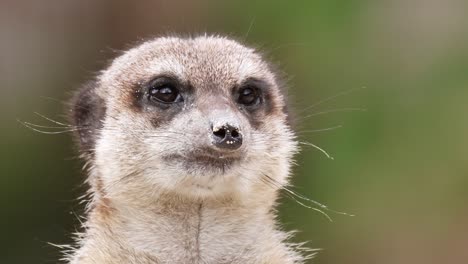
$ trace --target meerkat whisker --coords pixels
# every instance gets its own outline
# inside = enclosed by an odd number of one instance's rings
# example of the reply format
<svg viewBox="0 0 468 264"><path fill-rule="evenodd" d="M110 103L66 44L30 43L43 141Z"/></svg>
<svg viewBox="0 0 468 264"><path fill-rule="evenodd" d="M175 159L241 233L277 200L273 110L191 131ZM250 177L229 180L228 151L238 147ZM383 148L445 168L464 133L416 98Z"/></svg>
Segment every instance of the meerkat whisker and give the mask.
<svg viewBox="0 0 468 264"><path fill-rule="evenodd" d="M54 129L72 129L70 128L75 129L82 129L80 128L71 127L61 126L48 126L35 124L25 121L21 121L19 122L23 122L23 123L33 127L43 128Z"/></svg>
<svg viewBox="0 0 468 264"><path fill-rule="evenodd" d="M334 126L320 129L306 130L298 131L297 134L313 133L322 132L330 131L338 129L343 127L343 125L338 125Z"/></svg>
<svg viewBox="0 0 468 264"><path fill-rule="evenodd" d="M311 206L305 204L297 199L296 198L296 197L315 204L323 208L323 209L330 210L325 206L324 208L322 204L321 204L313 200L304 197L289 189L284 185L281 184L277 182L266 174L263 174L268 182L281 190L282 190L286 191L286 195L292 199L300 205L306 208L314 210L320 213L326 217L330 222L333 222L332 218L325 212L318 208Z"/></svg>
<svg viewBox="0 0 468 264"><path fill-rule="evenodd" d="M327 206L317 201L304 196L305 195L300 194L297 192L290 189L285 186L282 186L283 189L287 192L293 195L298 198L312 203L326 210L334 213L337 214L345 215L353 217L355 216L354 214L350 214L345 212L338 211L333 209L331 209ZM275 181L275 180L267 175L264 175L271 181Z"/></svg>
<svg viewBox="0 0 468 264"><path fill-rule="evenodd" d="M62 134L71 132L76 131L79 129L70 129L59 131L47 131L41 130L32 126L32 124L18 120L17 120L18 122L29 129L39 133L51 135Z"/></svg>
<svg viewBox="0 0 468 264"><path fill-rule="evenodd" d="M364 112L368 110L364 108L341 108L339 109L334 109L326 110L318 112L313 113L302 117L298 119L298 121L302 121L311 117L327 114L331 113L340 112L351 112L355 111Z"/></svg>
<svg viewBox="0 0 468 264"><path fill-rule="evenodd" d="M58 125L61 125L67 127L74 127L68 124L65 124L60 122L47 117L37 112L34 112L34 114L38 115L38 116L43 118L49 121Z"/></svg>
<svg viewBox="0 0 468 264"><path fill-rule="evenodd" d="M299 144L303 145L310 146L318 150L323 153L326 157L332 160L334 160L334 158L323 149L316 145L312 143L303 141L300 141Z"/></svg>
<svg viewBox="0 0 468 264"><path fill-rule="evenodd" d="M364 87L351 88L351 89L340 92L334 95L323 99L318 101L319 102L314 103L311 105L301 110L297 113L299 115L309 110L317 107L318 106L335 99L352 93L361 90L366 89L366 87L362 86Z"/></svg>

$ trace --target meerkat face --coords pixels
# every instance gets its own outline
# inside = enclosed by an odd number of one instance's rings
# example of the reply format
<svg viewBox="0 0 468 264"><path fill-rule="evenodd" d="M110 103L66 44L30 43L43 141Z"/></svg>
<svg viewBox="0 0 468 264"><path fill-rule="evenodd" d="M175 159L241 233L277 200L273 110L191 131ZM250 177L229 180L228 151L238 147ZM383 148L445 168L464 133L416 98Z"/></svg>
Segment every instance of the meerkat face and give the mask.
<svg viewBox="0 0 468 264"><path fill-rule="evenodd" d="M93 165L92 173L107 192L132 191L137 192L161 190L203 197L233 193L247 194L262 182L262 177L268 176L283 184L289 172L289 164L296 147L293 135L288 125L284 99L278 86L277 79L263 60L255 51L234 41L218 37L199 37L191 39L171 38L159 38L145 43L126 52L114 61L109 68L102 73L95 84L89 85L78 94L73 110L75 124L81 128L79 135L82 148L87 152ZM272 186L263 184L266 189Z"/></svg>

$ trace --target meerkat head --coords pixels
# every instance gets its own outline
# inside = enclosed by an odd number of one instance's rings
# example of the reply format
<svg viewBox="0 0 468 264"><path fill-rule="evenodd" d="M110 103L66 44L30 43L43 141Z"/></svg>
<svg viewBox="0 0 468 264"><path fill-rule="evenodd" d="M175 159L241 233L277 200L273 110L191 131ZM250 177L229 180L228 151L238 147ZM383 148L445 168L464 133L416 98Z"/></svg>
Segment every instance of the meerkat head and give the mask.
<svg viewBox="0 0 468 264"><path fill-rule="evenodd" d="M72 113L75 125L79 127L78 137L82 151L91 163L91 181L94 186L109 195L125 192L146 195L161 191L199 197L226 195L249 195L266 175L278 183L285 184L291 160L296 148L293 134L288 125L285 100L279 86L277 78L268 65L256 51L226 38L205 36L193 38L158 38L131 49L113 61L109 68L103 71L94 83L86 85L75 98ZM264 188L272 188L272 185L263 184Z"/></svg>

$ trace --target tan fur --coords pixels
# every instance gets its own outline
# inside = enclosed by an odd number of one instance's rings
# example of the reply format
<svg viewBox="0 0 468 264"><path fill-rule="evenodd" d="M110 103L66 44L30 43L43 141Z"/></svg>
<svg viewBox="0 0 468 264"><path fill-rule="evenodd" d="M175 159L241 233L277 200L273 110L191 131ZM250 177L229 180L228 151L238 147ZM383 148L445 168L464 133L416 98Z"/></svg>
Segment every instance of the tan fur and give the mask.
<svg viewBox="0 0 468 264"><path fill-rule="evenodd" d="M189 39L177 38L158 38L127 51L99 76L96 94L103 98L107 110L94 147L95 154L92 158L89 179L93 196L89 209L84 233L78 241L78 248L69 258L71 264L94 264L117 263L139 264L170 263L179 264L186 263L213 264L226 263L277 264L302 263L304 259L292 244L287 244L288 234L279 230L275 218L275 210L278 188L287 183L292 158L297 148L293 134L286 122L287 116L283 111L285 102L278 86L278 79L259 55L253 50L226 38L206 36ZM222 173L201 169L195 166L188 168L176 162L169 162L162 156L171 154L186 155L189 151L209 143L204 130L209 120L216 120L227 116L239 121L244 133L241 165L236 165ZM132 97L139 83L162 73L174 75L193 86L198 100L171 120L158 122L156 127L149 119L163 120L165 115L132 109ZM272 109L269 113L256 116L258 124L249 121L232 101L230 89L250 77L260 78L270 84ZM265 183L264 175L271 177L278 185Z"/></svg>

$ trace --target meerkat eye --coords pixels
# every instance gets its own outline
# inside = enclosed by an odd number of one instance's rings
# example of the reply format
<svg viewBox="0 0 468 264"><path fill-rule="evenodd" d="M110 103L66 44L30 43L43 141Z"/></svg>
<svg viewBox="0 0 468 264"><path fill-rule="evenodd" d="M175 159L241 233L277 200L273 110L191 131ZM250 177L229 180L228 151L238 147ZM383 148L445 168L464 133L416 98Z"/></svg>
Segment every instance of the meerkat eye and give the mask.
<svg viewBox="0 0 468 264"><path fill-rule="evenodd" d="M246 106L250 106L258 104L260 101L260 93L258 89L254 87L247 86L239 90L238 103Z"/></svg>
<svg viewBox="0 0 468 264"><path fill-rule="evenodd" d="M147 98L151 101L169 104L178 102L182 101L182 98L177 88L170 84L163 84L155 86L154 86L149 89L149 98Z"/></svg>

